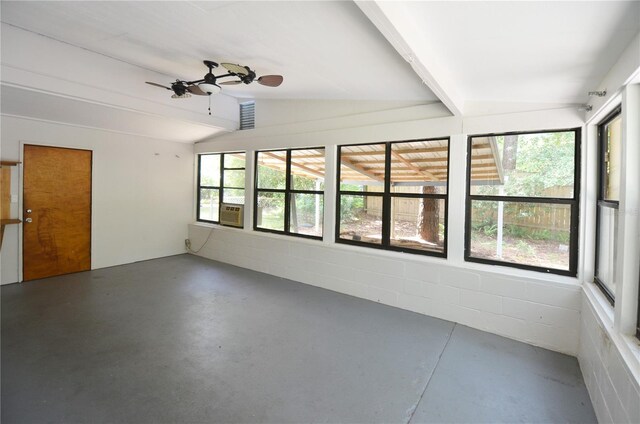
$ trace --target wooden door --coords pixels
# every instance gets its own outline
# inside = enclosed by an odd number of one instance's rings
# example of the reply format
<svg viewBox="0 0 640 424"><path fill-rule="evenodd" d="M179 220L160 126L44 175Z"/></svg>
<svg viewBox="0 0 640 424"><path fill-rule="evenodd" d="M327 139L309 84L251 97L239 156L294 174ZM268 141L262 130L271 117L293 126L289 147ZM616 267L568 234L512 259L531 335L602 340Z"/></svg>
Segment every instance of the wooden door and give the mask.
<svg viewBox="0 0 640 424"><path fill-rule="evenodd" d="M23 269L23 281L88 270L91 266L91 191L92 151L83 150L29 145L24 145L24 152Z"/></svg>

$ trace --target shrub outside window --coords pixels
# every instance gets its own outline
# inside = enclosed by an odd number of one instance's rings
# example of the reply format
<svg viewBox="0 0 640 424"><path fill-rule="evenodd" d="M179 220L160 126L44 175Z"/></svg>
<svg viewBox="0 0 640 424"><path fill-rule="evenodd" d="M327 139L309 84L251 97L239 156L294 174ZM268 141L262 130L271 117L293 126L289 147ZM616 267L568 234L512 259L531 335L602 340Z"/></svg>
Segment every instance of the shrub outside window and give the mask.
<svg viewBox="0 0 640 424"><path fill-rule="evenodd" d="M222 204L244 205L245 193L245 153L241 152L228 153L199 154L198 171L197 210L197 221L219 223L220 208Z"/></svg>
<svg viewBox="0 0 640 424"><path fill-rule="evenodd" d="M621 111L618 107L602 121L598 127L599 161L599 175L596 226L595 282L606 296L610 303L614 305L615 293L615 282L617 278L615 265L618 219L620 175L622 129L622 120Z"/></svg>
<svg viewBox="0 0 640 424"><path fill-rule="evenodd" d="M323 235L325 157L325 148L305 148L256 152L255 197L254 229L316 239L321 239Z"/></svg>
<svg viewBox="0 0 640 424"><path fill-rule="evenodd" d="M481 135L470 136L468 140L468 162L465 245L465 260L469 261L510 266L572 276L577 275L580 133L579 129Z"/></svg>
<svg viewBox="0 0 640 424"><path fill-rule="evenodd" d="M338 180L336 222L336 242L437 256L446 257L447 247L447 210L449 138L439 138L392 142L338 146Z"/></svg>

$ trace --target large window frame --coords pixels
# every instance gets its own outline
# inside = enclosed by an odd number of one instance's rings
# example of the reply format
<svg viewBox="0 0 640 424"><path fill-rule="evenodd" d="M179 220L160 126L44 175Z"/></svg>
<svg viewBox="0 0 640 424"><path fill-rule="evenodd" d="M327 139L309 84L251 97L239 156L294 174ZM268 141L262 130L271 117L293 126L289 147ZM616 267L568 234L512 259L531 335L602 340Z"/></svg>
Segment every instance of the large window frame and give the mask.
<svg viewBox="0 0 640 424"><path fill-rule="evenodd" d="M325 191L293 189L292 169L292 151L317 150L326 151L325 147L306 147L302 148L274 149L256 151L254 158L254 199L253 230L258 231L278 234L316 240L322 240L324 236L324 223L322 229L323 235L317 236L290 231L291 217L291 205L292 197L296 194L300 194L321 195L324 201ZM285 189L263 188L259 188L259 154L269 153L286 152L286 167L285 171L286 177ZM258 227L258 200L261 192L284 194L284 229L281 230ZM324 214L324 206L321 211L322 217Z"/></svg>
<svg viewBox="0 0 640 424"><path fill-rule="evenodd" d="M198 155L197 189L196 218L198 222L212 223L219 225L228 226L234 228L243 228L243 225L239 226L229 225L220 223L219 218L217 221L204 219L200 217L201 190L203 189L218 190L218 218L222 203L233 205L238 205L245 206L242 204L224 202L224 190L242 190L245 194L245 200L246 198L246 187L239 187L225 186L224 177L225 171L238 171L243 170L246 174L246 153L242 151L236 152L208 153L202 153ZM219 168L220 174L218 186L201 185L202 161L203 156L214 156L219 154L220 160ZM245 167L235 167L225 168L224 164L226 155L236 155L241 154L245 155Z"/></svg>
<svg viewBox="0 0 640 424"><path fill-rule="evenodd" d="M601 215L601 209L609 209L618 211L619 207L619 200L607 200L605 193L606 188L604 182L604 177L607 172L607 160L604 159L608 157L607 144L603 130L613 121L621 116L621 106L618 106L605 117L597 126L598 158L598 182L597 186L598 194L596 206L595 245L594 282L602 292L609 303L613 306L615 305L615 295L604 282L598 277L600 253L599 244L602 220Z"/></svg>
<svg viewBox="0 0 640 424"><path fill-rule="evenodd" d="M341 145L337 146L336 189L335 242L343 244L429 256L447 258L448 250L448 211L450 160L450 154L451 142L450 137L443 137L425 138L385 142L378 142ZM391 181L392 145L413 142L444 141L447 141L446 159L447 165L446 194L406 193L397 193L391 192ZM391 244L391 237L392 203L393 198L410 198L419 199L428 198L440 200L444 200L444 236L442 252L415 249ZM383 192L369 192L341 190L341 151L343 147L362 146L370 146L372 145L385 145L384 163L385 167L384 188ZM340 237L341 219L341 195L382 197L382 220L381 243L377 244L347 239Z"/></svg>
<svg viewBox="0 0 640 424"><path fill-rule="evenodd" d="M581 148L581 128L569 128L561 129L481 134L469 135L467 141L467 166L465 214L465 238L464 257L465 261L492 265L496 265L574 277L577 276L579 247L579 215ZM561 132L574 132L574 182L572 198L552 197L534 197L499 195L475 195L471 194L472 151L474 138L522 135L552 133L559 133ZM473 201L491 201L509 203L535 203L569 205L571 213L569 247L569 266L568 270L483 258L471 256L472 214L472 205Z"/></svg>

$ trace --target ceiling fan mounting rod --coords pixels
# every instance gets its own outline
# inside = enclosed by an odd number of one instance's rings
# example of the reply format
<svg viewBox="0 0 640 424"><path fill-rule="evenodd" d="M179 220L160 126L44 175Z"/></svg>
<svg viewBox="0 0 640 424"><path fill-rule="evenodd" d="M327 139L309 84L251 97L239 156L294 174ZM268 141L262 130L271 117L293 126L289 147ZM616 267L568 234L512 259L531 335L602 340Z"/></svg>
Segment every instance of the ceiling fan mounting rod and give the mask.
<svg viewBox="0 0 640 424"><path fill-rule="evenodd" d="M198 79L200 80L188 81L179 81L182 82L183 84L192 85L199 84L206 81L204 80L206 79ZM217 76L213 76L217 79L232 76L236 76L233 74L228 73L228 74L221 75Z"/></svg>

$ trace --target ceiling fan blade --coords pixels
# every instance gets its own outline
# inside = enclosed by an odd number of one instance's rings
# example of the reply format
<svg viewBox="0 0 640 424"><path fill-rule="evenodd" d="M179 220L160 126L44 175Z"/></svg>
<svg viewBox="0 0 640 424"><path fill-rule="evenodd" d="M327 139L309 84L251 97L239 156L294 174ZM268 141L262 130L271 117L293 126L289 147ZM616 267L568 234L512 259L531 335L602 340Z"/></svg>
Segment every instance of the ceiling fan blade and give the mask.
<svg viewBox="0 0 640 424"><path fill-rule="evenodd" d="M222 66L227 69L230 73L237 75L244 76L248 75L248 70L243 66L237 64L225 63L221 63L221 67Z"/></svg>
<svg viewBox="0 0 640 424"><path fill-rule="evenodd" d="M258 78L257 81L260 84L271 87L276 87L280 85L283 81L283 76L279 75L265 75Z"/></svg>
<svg viewBox="0 0 640 424"><path fill-rule="evenodd" d="M205 92L196 85L193 85L186 87L187 91L195 95L207 95L209 94Z"/></svg>
<svg viewBox="0 0 640 424"><path fill-rule="evenodd" d="M163 85L151 82L145 82L150 85L155 86L162 88L164 88L168 90L173 90L169 87L163 86Z"/></svg>
<svg viewBox="0 0 640 424"><path fill-rule="evenodd" d="M236 85L241 83L243 81L236 80L232 80L234 81L226 81L218 83L221 85Z"/></svg>

